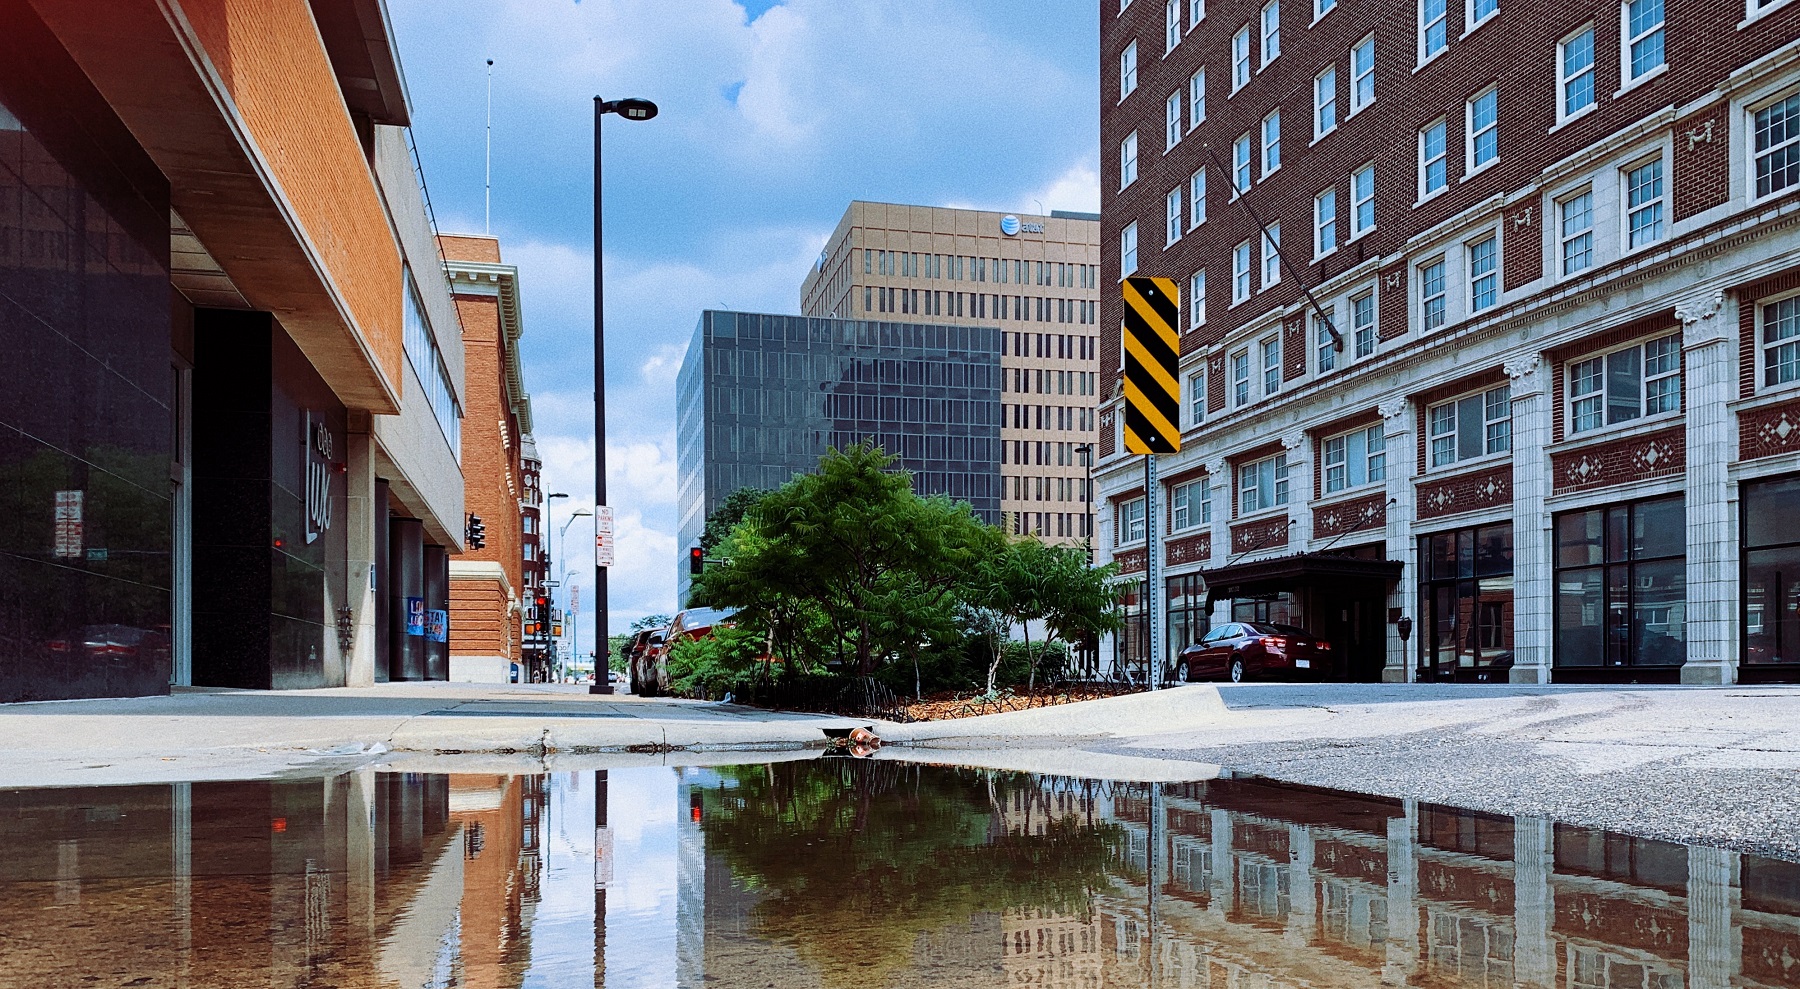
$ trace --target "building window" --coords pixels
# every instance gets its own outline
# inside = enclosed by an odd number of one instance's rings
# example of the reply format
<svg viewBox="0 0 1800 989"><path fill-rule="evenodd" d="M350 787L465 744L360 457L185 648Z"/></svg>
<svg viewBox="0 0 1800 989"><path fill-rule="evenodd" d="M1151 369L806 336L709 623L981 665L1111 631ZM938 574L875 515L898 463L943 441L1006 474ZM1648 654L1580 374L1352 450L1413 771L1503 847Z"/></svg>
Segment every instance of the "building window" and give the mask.
<svg viewBox="0 0 1800 989"><path fill-rule="evenodd" d="M1203 477L1195 481L1174 486L1171 490L1171 530L1177 532L1198 527L1211 522L1210 484L1207 478Z"/></svg>
<svg viewBox="0 0 1800 989"><path fill-rule="evenodd" d="M1205 80L1205 69L1198 70L1190 77L1188 85L1188 124L1189 130L1198 126L1206 120Z"/></svg>
<svg viewBox="0 0 1800 989"><path fill-rule="evenodd" d="M1677 666L1685 662L1686 553L1687 525L1684 496L1675 496L1561 514L1555 518L1556 547L1555 662L1557 667Z"/></svg>
<svg viewBox="0 0 1800 989"><path fill-rule="evenodd" d="M1250 189L1252 179L1252 137L1248 134L1244 134L1233 143L1234 189L1240 194Z"/></svg>
<svg viewBox="0 0 1800 989"><path fill-rule="evenodd" d="M1762 305L1760 311L1762 324L1759 349L1763 386L1769 388L1800 380L1800 296Z"/></svg>
<svg viewBox="0 0 1800 989"><path fill-rule="evenodd" d="M1350 52L1350 68L1351 78L1350 95L1351 115L1372 103L1375 97L1374 69L1375 65L1375 39L1372 34L1353 46Z"/></svg>
<svg viewBox="0 0 1800 989"><path fill-rule="evenodd" d="M1165 9L1165 55L1175 49L1182 38L1181 21L1181 0L1166 0Z"/></svg>
<svg viewBox="0 0 1800 989"><path fill-rule="evenodd" d="M1569 420L1571 433L1579 433L1640 418L1679 410L1681 391L1680 334L1674 334L1569 364L1568 372Z"/></svg>
<svg viewBox="0 0 1800 989"><path fill-rule="evenodd" d="M1502 386L1433 406L1428 410L1428 430L1431 467L1437 468L1510 450L1510 386Z"/></svg>
<svg viewBox="0 0 1800 989"><path fill-rule="evenodd" d="M1314 88L1315 104L1315 139L1323 136L1336 128L1338 122L1337 111L1337 82L1335 66L1329 66L1315 78Z"/></svg>
<svg viewBox="0 0 1800 989"><path fill-rule="evenodd" d="M1262 128L1263 151L1262 158L1262 171L1264 178L1281 167L1281 151L1280 110L1274 110L1263 119Z"/></svg>
<svg viewBox="0 0 1800 989"><path fill-rule="evenodd" d="M1558 202L1560 229L1560 257L1563 276L1571 275L1592 266L1594 262L1593 209L1593 192L1589 190Z"/></svg>
<svg viewBox="0 0 1800 989"><path fill-rule="evenodd" d="M1133 131L1126 136L1121 143L1120 149L1121 171L1121 189L1128 187L1136 180L1138 168L1138 131Z"/></svg>
<svg viewBox="0 0 1800 989"><path fill-rule="evenodd" d="M1126 545L1143 541L1145 537L1145 499L1141 497L1120 503L1114 522L1114 537L1115 545Z"/></svg>
<svg viewBox="0 0 1800 989"><path fill-rule="evenodd" d="M1211 606L1205 579L1197 572L1167 578L1166 585L1167 617L1167 652L1163 661L1173 664L1186 646L1199 642L1210 630L1210 616Z"/></svg>
<svg viewBox="0 0 1800 989"><path fill-rule="evenodd" d="M1262 243L1262 258L1261 289L1265 290L1280 282L1281 268L1280 252L1281 240L1281 228L1279 223L1271 223L1264 232Z"/></svg>
<svg viewBox="0 0 1800 989"><path fill-rule="evenodd" d="M427 319L410 268L404 268L403 350L414 372L423 387L425 402L433 414L454 458L460 462L462 454L461 433L463 413L435 335Z"/></svg>
<svg viewBox="0 0 1800 989"><path fill-rule="evenodd" d="M1374 199L1375 195L1375 168L1372 163L1352 173L1351 185L1353 212L1352 217L1352 238L1360 236L1374 229L1376 224Z"/></svg>
<svg viewBox="0 0 1800 989"><path fill-rule="evenodd" d="M1314 249L1316 258L1321 258L1337 249L1337 201L1335 188L1329 188L1319 193L1315 198L1315 219L1316 235Z"/></svg>
<svg viewBox="0 0 1800 989"><path fill-rule="evenodd" d="M1594 29L1590 25L1559 43L1560 117L1566 119L1594 105L1596 100Z"/></svg>
<svg viewBox="0 0 1800 989"><path fill-rule="evenodd" d="M1137 88L1137 44L1133 40L1122 52L1120 58L1120 98L1121 102Z"/></svg>
<svg viewBox="0 0 1800 989"><path fill-rule="evenodd" d="M1499 299L1498 254L1497 236L1491 235L1468 246L1469 267L1469 295L1471 312L1479 312L1495 305Z"/></svg>
<svg viewBox="0 0 1800 989"><path fill-rule="evenodd" d="M1425 199L1447 188L1447 123L1440 119L1420 131L1419 138L1420 199Z"/></svg>
<svg viewBox="0 0 1800 989"><path fill-rule="evenodd" d="M1165 246L1172 245L1181 238L1184 217L1182 199L1182 186L1176 186L1167 193L1165 204Z"/></svg>
<svg viewBox="0 0 1800 989"><path fill-rule="evenodd" d="M1664 228L1663 218L1664 192L1662 161L1660 157L1626 171L1628 247L1634 249L1662 240Z"/></svg>
<svg viewBox="0 0 1800 989"><path fill-rule="evenodd" d="M1280 10L1279 0L1271 0L1261 9L1261 65L1266 66L1278 57L1281 51L1279 26Z"/></svg>
<svg viewBox="0 0 1800 989"><path fill-rule="evenodd" d="M1627 82L1639 79L1664 64L1664 0L1626 0L1622 8L1624 20L1627 57L1625 61Z"/></svg>
<svg viewBox="0 0 1800 989"><path fill-rule="evenodd" d="M1465 34L1481 24L1489 17L1498 12L1499 0L1469 0L1466 15L1466 23Z"/></svg>
<svg viewBox="0 0 1800 989"><path fill-rule="evenodd" d="M1420 680L1505 677L1513 658L1514 616L1513 532L1509 522L1497 525L1424 535L1419 538L1420 603Z"/></svg>
<svg viewBox="0 0 1800 989"><path fill-rule="evenodd" d="M1446 297L1446 262L1442 257L1418 266L1421 313L1421 331L1429 331L1443 326L1447 320Z"/></svg>
<svg viewBox="0 0 1800 989"><path fill-rule="evenodd" d="M1375 301L1373 293L1366 293L1351 299L1354 349L1355 356L1359 359L1371 356L1375 351L1377 342Z"/></svg>
<svg viewBox="0 0 1800 989"><path fill-rule="evenodd" d="M1427 61L1445 49L1448 42L1447 25L1447 0L1420 0L1419 10L1420 38L1420 63Z"/></svg>
<svg viewBox="0 0 1800 989"><path fill-rule="evenodd" d="M1206 285L1206 273L1203 268L1194 272L1190 277L1188 285L1188 303L1190 323L1190 330L1204 325L1206 321L1206 307L1205 303Z"/></svg>
<svg viewBox="0 0 1800 989"><path fill-rule="evenodd" d="M1378 425L1328 438L1323 445L1324 477L1326 493L1334 493L1385 480L1385 427Z"/></svg>
<svg viewBox="0 0 1800 989"><path fill-rule="evenodd" d="M1233 73L1232 84L1233 94L1247 84L1251 75L1251 47L1250 28L1246 25L1233 35L1232 42Z"/></svg>
<svg viewBox="0 0 1800 989"><path fill-rule="evenodd" d="M1233 253L1233 305L1239 304L1249 299L1251 292L1251 243L1247 240L1235 245Z"/></svg>
<svg viewBox="0 0 1800 989"><path fill-rule="evenodd" d="M1259 342L1262 370L1262 397L1269 397L1278 393L1280 387L1282 368L1282 337L1277 334L1263 339Z"/></svg>
<svg viewBox="0 0 1800 989"><path fill-rule="evenodd" d="M1188 22L1187 27L1190 31L1197 26L1205 17L1205 0L1188 0Z"/></svg>
<svg viewBox="0 0 1800 989"><path fill-rule="evenodd" d="M1197 227L1206 221L1206 170L1203 165L1191 175L1189 182L1189 228Z"/></svg>
<svg viewBox="0 0 1800 989"><path fill-rule="evenodd" d="M1746 484L1742 487L1744 639L1741 654L1743 664L1800 664L1800 574L1800 532L1792 523L1800 514L1800 475Z"/></svg>
<svg viewBox="0 0 1800 989"><path fill-rule="evenodd" d="M1233 395L1233 408L1241 408L1250 402L1250 352L1246 349L1234 353L1231 358L1231 371Z"/></svg>
<svg viewBox="0 0 1800 989"><path fill-rule="evenodd" d="M1314 335L1317 373L1323 374L1335 369L1337 356L1337 348L1332 331L1335 320L1335 306L1326 306L1312 317Z"/></svg>
<svg viewBox="0 0 1800 989"><path fill-rule="evenodd" d="M1189 402L1189 428L1203 423L1205 416L1205 371L1199 371L1189 375L1187 382Z"/></svg>
<svg viewBox="0 0 1800 989"><path fill-rule="evenodd" d="M1335 8L1337 0L1315 0L1314 9L1314 20L1316 21Z"/></svg>
<svg viewBox="0 0 1800 989"><path fill-rule="evenodd" d="M1138 266L1138 226L1135 221L1126 225L1121 232L1121 267L1123 275L1130 275L1136 273Z"/></svg>
<svg viewBox="0 0 1800 989"><path fill-rule="evenodd" d="M1239 491L1238 515L1242 516L1289 504L1289 486L1287 457L1284 452L1274 456L1238 467Z"/></svg>
<svg viewBox="0 0 1800 989"><path fill-rule="evenodd" d="M1753 122L1754 140L1754 163L1756 196L1760 198L1800 185L1800 91L1754 112Z"/></svg>
<svg viewBox="0 0 1800 989"><path fill-rule="evenodd" d="M1182 122L1181 91L1177 90L1170 93L1165 102L1165 152L1175 147L1179 142L1183 133Z"/></svg>
<svg viewBox="0 0 1800 989"><path fill-rule="evenodd" d="M1468 172L1474 172L1497 160L1497 89L1491 88L1467 102L1467 144Z"/></svg>

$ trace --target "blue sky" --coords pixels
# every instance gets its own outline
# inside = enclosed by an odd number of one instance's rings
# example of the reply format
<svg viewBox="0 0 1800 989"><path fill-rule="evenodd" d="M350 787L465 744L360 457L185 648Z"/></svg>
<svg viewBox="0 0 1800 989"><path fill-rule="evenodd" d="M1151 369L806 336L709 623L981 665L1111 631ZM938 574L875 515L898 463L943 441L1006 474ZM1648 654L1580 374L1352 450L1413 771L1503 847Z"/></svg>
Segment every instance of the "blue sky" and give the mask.
<svg viewBox="0 0 1800 989"><path fill-rule="evenodd" d="M493 226L506 260L519 266L526 329L522 348L548 490L569 492L557 515L592 505L591 324L591 98L641 96L658 102L661 116L643 124L609 117L605 130L606 282L609 495L619 519L618 563L610 576L614 630L647 612L673 610L676 560L674 379L698 315L706 307L794 313L809 264L852 199L1003 209L1098 209L1098 13L1090 0L394 0L390 4L414 109L415 132L439 226L448 233L483 229L483 123L486 59L493 58ZM582 519L569 529L572 560L584 561L591 532ZM592 605L591 576L581 580L584 612ZM582 641L591 645L593 625L584 614Z"/></svg>

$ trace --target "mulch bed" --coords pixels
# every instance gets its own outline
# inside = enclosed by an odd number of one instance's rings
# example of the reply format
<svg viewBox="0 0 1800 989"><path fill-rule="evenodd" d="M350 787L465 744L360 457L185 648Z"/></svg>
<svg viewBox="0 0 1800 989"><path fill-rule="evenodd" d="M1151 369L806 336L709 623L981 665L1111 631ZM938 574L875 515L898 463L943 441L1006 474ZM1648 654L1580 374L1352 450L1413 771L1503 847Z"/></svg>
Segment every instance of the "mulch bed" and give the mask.
<svg viewBox="0 0 1800 989"><path fill-rule="evenodd" d="M905 721L938 721L1065 704L1137 692L1141 687L1123 685L1081 683L1054 685L1033 691L1023 689L998 691L998 697L990 698L970 693L939 693L915 702L904 702Z"/></svg>

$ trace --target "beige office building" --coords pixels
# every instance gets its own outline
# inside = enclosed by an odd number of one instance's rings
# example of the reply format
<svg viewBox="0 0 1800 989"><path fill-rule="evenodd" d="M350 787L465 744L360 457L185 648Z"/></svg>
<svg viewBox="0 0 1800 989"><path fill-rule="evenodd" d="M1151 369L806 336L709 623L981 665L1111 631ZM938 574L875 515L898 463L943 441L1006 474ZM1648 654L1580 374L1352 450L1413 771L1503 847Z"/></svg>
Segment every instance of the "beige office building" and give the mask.
<svg viewBox="0 0 1800 989"><path fill-rule="evenodd" d="M1087 462L1095 440L1098 382L1099 216L1055 211L1048 217L856 201L851 203L802 288L803 315L900 322L995 326L1003 330L1002 510L1015 533L1034 532L1053 542L1081 543L1092 534Z"/></svg>

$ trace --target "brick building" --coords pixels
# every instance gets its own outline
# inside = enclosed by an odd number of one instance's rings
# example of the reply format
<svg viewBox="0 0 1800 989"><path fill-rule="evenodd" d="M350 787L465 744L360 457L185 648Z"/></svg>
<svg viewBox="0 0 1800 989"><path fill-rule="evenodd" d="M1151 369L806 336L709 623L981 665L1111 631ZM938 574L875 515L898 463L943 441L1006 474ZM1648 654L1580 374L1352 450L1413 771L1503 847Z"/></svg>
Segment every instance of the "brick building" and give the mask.
<svg viewBox="0 0 1800 989"><path fill-rule="evenodd" d="M1727 682L1800 676L1800 546L1778 520L1800 517L1800 2L1792 0L1405 0L1105 0L1102 15L1103 265L1108 286L1131 273L1169 276L1184 287L1182 453L1158 459L1169 640L1149 653L1166 658L1219 622L1257 618L1303 624L1339 644L1337 676L1348 678ZM1143 573L1143 461L1124 455L1120 439L1118 334L1102 335L1101 555ZM1147 649L1139 582L1131 630L1114 644L1121 661L1139 662ZM1120 297L1110 289L1101 302L1103 325L1120 325Z"/></svg>
<svg viewBox="0 0 1800 989"><path fill-rule="evenodd" d="M441 238L455 304L463 326L465 361L465 416L470 425L463 433L462 454L467 512L483 519L486 546L468 549L450 562L450 679L463 681L508 682L519 679L527 598L524 583L524 507L527 501L521 440L531 432L530 400L523 385L518 344L522 329L517 267L502 262L498 240L488 236L446 235Z"/></svg>
<svg viewBox="0 0 1800 989"><path fill-rule="evenodd" d="M0 341L15 385L0 392L0 691L0 701L164 693L173 684L257 688L316 687L441 676L442 561L461 543L462 483L456 456L463 349L408 128L411 109L381 0L268 0L251 15L223 0L0 0Z"/></svg>
<svg viewBox="0 0 1800 989"><path fill-rule="evenodd" d="M1095 215L1055 211L1049 217L856 201L851 203L802 287L802 315L999 327L1002 332L1001 510L1014 533L1032 532L1052 542L1080 543L1091 537L1087 468L1094 439L1098 381L1099 224Z"/></svg>
<svg viewBox="0 0 1800 989"><path fill-rule="evenodd" d="M533 437L528 433L522 438L520 463L521 567L521 593L526 602L527 611L522 630L521 646L524 660L521 678L531 682L546 682L550 680L553 655L552 583L550 541L544 530L544 496L541 485L542 462Z"/></svg>

